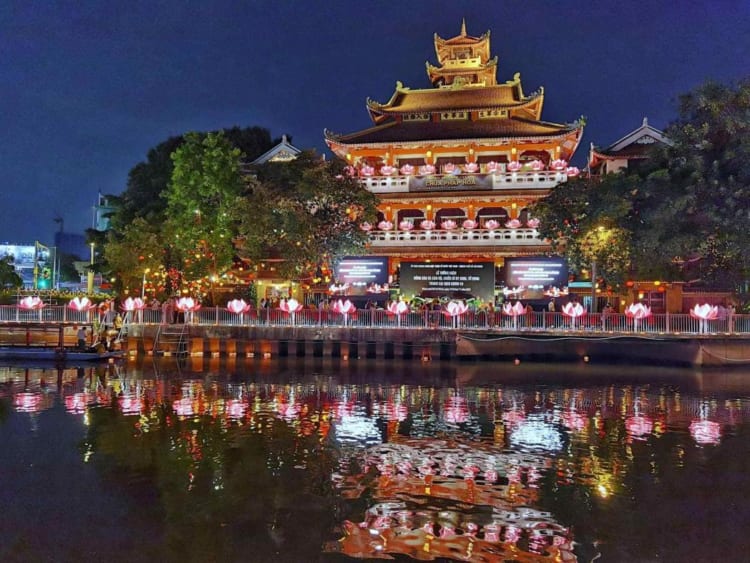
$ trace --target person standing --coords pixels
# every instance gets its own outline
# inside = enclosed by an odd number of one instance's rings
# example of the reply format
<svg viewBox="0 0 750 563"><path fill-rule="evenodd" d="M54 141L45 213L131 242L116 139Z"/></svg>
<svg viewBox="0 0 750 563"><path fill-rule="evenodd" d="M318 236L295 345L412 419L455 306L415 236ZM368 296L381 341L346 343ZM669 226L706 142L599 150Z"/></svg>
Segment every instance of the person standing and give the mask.
<svg viewBox="0 0 750 563"><path fill-rule="evenodd" d="M87 336L85 327L81 326L77 331L76 335L77 337L77 345L80 350L86 350L86 340Z"/></svg>

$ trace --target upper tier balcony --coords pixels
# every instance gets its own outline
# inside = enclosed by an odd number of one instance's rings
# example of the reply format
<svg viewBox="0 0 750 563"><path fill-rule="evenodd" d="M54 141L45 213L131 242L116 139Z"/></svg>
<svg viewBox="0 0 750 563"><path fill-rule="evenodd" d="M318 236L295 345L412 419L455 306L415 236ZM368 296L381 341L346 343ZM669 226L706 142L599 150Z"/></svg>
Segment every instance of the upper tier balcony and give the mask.
<svg viewBox="0 0 750 563"><path fill-rule="evenodd" d="M417 193L475 191L530 190L549 190L567 180L568 176L564 170L544 170L537 171L501 172L485 174L436 174L428 176L407 176L403 175L383 176L361 176L357 179L371 192L377 194Z"/></svg>
<svg viewBox="0 0 750 563"><path fill-rule="evenodd" d="M477 228L475 229L462 229L446 230L442 229L426 230L419 229L411 230L374 230L369 232L369 244L373 247L385 247L397 245L416 245L424 247L455 247L476 246L485 247L508 246L538 246L545 245L544 241L539 235L537 229L527 228L519 228L513 229L507 228L489 229Z"/></svg>

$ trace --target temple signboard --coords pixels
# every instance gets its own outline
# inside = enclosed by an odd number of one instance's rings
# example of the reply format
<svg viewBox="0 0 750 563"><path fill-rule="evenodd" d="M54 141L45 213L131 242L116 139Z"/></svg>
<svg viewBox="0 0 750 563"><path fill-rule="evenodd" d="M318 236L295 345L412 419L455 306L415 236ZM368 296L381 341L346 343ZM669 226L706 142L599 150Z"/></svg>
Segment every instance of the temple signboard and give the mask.
<svg viewBox="0 0 750 563"><path fill-rule="evenodd" d="M488 174L473 174L453 175L449 175L413 176L409 178L408 188L410 192L454 191L471 190L493 190L493 184L492 175Z"/></svg>

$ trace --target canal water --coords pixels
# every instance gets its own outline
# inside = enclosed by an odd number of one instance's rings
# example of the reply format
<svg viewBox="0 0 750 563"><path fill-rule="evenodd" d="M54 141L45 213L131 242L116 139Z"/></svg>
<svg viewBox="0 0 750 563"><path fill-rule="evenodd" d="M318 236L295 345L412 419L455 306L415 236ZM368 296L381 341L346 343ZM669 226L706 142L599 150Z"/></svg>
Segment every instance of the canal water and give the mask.
<svg viewBox="0 0 750 563"><path fill-rule="evenodd" d="M68 369L0 365L0 561L280 561L429 560L492 561L710 562L750 560L750 373L565 364L259 360L164 360Z"/></svg>

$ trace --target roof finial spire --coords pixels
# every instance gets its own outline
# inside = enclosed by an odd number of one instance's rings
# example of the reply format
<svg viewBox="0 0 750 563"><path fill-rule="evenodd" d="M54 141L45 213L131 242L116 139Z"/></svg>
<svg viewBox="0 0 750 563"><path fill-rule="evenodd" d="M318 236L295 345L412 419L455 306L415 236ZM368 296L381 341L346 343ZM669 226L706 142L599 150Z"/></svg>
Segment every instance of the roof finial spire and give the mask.
<svg viewBox="0 0 750 563"><path fill-rule="evenodd" d="M644 126L648 126L648 119L649 118L645 117L643 119L642 125Z"/></svg>
<svg viewBox="0 0 750 563"><path fill-rule="evenodd" d="M462 22L460 35L463 36L467 36L466 25L465 18L466 17L462 18Z"/></svg>

